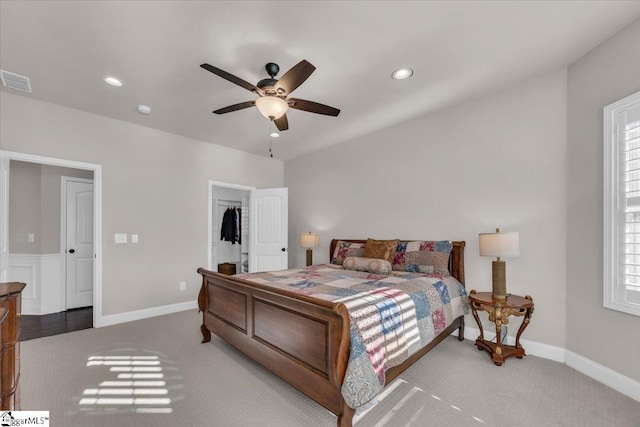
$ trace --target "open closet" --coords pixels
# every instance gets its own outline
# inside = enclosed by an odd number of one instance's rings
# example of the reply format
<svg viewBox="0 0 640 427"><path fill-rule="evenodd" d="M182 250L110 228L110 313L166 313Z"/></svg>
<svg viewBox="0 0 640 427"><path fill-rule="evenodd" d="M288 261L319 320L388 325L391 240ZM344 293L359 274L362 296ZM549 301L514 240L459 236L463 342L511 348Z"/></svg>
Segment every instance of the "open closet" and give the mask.
<svg viewBox="0 0 640 427"><path fill-rule="evenodd" d="M249 252L249 226L248 222L249 214L249 201L250 191L237 189L212 186L212 215L211 240L212 244L211 251L211 267L213 271L219 271L218 266L225 263L236 265L232 271L228 265L221 266L220 272L229 273L229 272L238 273L248 272Z"/></svg>
<svg viewBox="0 0 640 427"><path fill-rule="evenodd" d="M216 181L209 181L209 270L226 274L236 274L260 271L272 271L286 269L288 265L288 188L273 188L257 189L238 184L227 183Z"/></svg>

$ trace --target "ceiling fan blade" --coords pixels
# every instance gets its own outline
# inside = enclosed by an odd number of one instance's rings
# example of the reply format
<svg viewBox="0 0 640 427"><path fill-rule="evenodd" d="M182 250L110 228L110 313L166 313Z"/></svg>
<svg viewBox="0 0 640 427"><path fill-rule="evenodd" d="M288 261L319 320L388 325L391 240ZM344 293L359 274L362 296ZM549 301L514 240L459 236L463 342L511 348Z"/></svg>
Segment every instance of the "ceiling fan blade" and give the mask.
<svg viewBox="0 0 640 427"><path fill-rule="evenodd" d="M252 92L260 94L262 97L263 91L256 86L244 80L225 71L206 63L200 65L202 68L227 80Z"/></svg>
<svg viewBox="0 0 640 427"><path fill-rule="evenodd" d="M278 81L274 87L279 95L287 95L294 91L299 86L313 73L316 68L306 60L303 60L286 72Z"/></svg>
<svg viewBox="0 0 640 427"><path fill-rule="evenodd" d="M255 101L248 101L244 102L232 105L213 111L213 113L218 114L224 114L230 112L239 110L251 107L255 105Z"/></svg>
<svg viewBox="0 0 640 427"><path fill-rule="evenodd" d="M309 112L331 116L339 116L340 110L326 105L315 102L302 99L291 98L286 101L289 103L290 108L301 110Z"/></svg>
<svg viewBox="0 0 640 427"><path fill-rule="evenodd" d="M288 130L288 120L286 114L284 114L284 115L274 121L275 124L278 129L278 130L283 131Z"/></svg>

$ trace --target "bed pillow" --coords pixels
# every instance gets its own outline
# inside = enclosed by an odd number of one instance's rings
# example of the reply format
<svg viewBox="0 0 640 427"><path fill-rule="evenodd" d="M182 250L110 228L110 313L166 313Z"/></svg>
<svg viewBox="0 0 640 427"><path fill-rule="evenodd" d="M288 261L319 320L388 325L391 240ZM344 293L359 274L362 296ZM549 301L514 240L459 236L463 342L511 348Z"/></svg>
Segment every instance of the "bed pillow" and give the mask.
<svg viewBox="0 0 640 427"><path fill-rule="evenodd" d="M397 245L397 249L394 261L392 265L393 270L398 271L444 274L448 275L450 274L448 269L450 253L452 249L452 241L402 241Z"/></svg>
<svg viewBox="0 0 640 427"><path fill-rule="evenodd" d="M387 260L388 262L392 264L394 260L399 240L380 240L368 239L365 247L364 256L366 258L374 258Z"/></svg>
<svg viewBox="0 0 640 427"><path fill-rule="evenodd" d="M338 241L335 248L332 258L331 262L332 264L343 265L343 261L348 257L360 257L364 256L365 244L363 243L359 243L343 241Z"/></svg>
<svg viewBox="0 0 640 427"><path fill-rule="evenodd" d="M378 274L390 274L392 271L392 264L386 260L374 258L356 257L348 257L344 260L343 265L344 269L361 271Z"/></svg>

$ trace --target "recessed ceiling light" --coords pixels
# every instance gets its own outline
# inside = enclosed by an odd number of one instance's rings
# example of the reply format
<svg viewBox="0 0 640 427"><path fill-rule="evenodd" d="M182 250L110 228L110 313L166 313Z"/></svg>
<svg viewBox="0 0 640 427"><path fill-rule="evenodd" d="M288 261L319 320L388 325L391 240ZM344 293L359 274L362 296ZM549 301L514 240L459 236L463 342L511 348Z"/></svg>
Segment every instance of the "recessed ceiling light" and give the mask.
<svg viewBox="0 0 640 427"><path fill-rule="evenodd" d="M270 137L274 138L278 138L280 135L279 133L275 132L271 132L270 135Z"/></svg>
<svg viewBox="0 0 640 427"><path fill-rule="evenodd" d="M149 106L140 104L139 106L138 104L138 112L141 112L139 113L147 115L151 114L152 109Z"/></svg>
<svg viewBox="0 0 640 427"><path fill-rule="evenodd" d="M399 80L408 78L412 76L414 71L410 68L399 68L392 73L391 77L396 80Z"/></svg>
<svg viewBox="0 0 640 427"><path fill-rule="evenodd" d="M118 87L122 86L122 82L116 78L108 76L104 78L104 81L108 84L113 86Z"/></svg>

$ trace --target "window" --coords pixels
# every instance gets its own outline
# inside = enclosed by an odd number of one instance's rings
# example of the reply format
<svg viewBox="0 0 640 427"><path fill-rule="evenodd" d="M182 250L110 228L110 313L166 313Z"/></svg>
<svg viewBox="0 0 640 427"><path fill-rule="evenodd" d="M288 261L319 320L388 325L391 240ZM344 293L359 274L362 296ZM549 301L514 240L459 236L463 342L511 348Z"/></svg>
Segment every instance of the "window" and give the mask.
<svg viewBox="0 0 640 427"><path fill-rule="evenodd" d="M640 316L640 91L604 108L604 262L604 306L613 309Z"/></svg>

